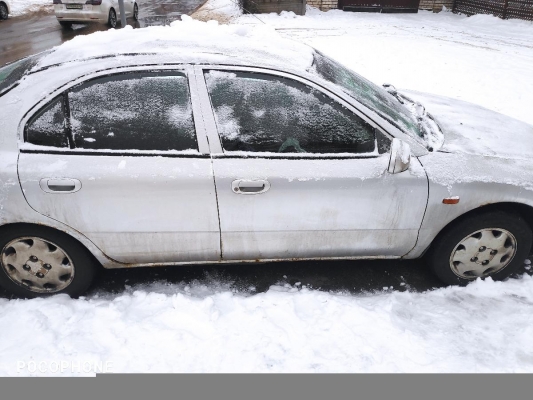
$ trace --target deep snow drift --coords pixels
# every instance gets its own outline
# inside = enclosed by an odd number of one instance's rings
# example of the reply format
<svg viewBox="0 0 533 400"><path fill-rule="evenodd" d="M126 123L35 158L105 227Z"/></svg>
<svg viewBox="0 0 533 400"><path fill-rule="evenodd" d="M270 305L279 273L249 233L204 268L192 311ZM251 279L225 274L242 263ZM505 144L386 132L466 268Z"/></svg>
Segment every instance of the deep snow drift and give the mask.
<svg viewBox="0 0 533 400"><path fill-rule="evenodd" d="M118 296L108 295L76 300L60 295L48 299L0 301L0 323L3 339L0 343L0 375L83 375L75 366L79 364L106 365L109 372L508 372L533 372L533 277L527 276L505 282L477 281L465 288L453 287L421 293L397 292L370 293L366 295L321 292L304 288L276 286L261 294L234 293L221 283L198 282L191 286L154 284L136 289L130 288ZM62 362L66 366L62 372L55 364Z"/></svg>
<svg viewBox="0 0 533 400"><path fill-rule="evenodd" d="M52 0L10 0L11 10L10 16L17 16L28 13L37 11L41 9L45 8L52 12L53 9Z"/></svg>

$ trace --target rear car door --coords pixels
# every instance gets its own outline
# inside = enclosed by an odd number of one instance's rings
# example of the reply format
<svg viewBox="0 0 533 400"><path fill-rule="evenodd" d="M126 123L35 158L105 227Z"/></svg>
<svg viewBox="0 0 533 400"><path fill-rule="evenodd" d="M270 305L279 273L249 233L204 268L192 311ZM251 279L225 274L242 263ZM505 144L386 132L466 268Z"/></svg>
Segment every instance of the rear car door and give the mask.
<svg viewBox="0 0 533 400"><path fill-rule="evenodd" d="M194 115L191 97L195 92L189 86L187 74L184 70L135 71L103 75L80 83L61 93L27 119L24 129L24 143L21 148L18 167L20 183L30 206L40 213L68 225L87 236L110 258L123 263L159 263L219 260L220 256L219 223L211 163L205 135Z"/></svg>
<svg viewBox="0 0 533 400"><path fill-rule="evenodd" d="M409 171L397 174L388 173L390 138L365 119L346 103L329 95L310 82L281 73L228 67L207 69L196 79L205 82L206 112L214 116L209 132L219 132L209 137L210 143L220 142L220 152L212 155L219 208L223 260L281 259L331 257L399 257L411 250L415 244L427 201L427 179L420 163L413 157Z"/></svg>

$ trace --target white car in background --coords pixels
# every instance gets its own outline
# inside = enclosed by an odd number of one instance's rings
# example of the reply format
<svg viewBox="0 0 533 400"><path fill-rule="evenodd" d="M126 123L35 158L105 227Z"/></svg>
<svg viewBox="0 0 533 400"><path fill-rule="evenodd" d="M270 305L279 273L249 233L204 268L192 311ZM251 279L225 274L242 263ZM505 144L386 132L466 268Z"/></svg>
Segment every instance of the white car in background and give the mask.
<svg viewBox="0 0 533 400"><path fill-rule="evenodd" d="M118 18L120 18L119 4L118 0L53 0L55 14L60 24L64 27L69 27L74 23L78 23L97 22L106 23L112 28L116 27ZM127 18L131 17L138 20L138 6L136 0L124 0L125 13Z"/></svg>
<svg viewBox="0 0 533 400"><path fill-rule="evenodd" d="M3 20L7 19L10 12L10 5L8 0L0 0L0 20Z"/></svg>

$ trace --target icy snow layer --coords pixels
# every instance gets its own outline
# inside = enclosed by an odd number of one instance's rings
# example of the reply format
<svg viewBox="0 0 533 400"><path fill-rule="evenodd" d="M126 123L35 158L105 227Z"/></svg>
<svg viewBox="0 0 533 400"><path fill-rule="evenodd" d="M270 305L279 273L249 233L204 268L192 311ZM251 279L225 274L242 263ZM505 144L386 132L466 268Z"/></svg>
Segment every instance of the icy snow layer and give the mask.
<svg viewBox="0 0 533 400"><path fill-rule="evenodd" d="M81 35L54 48L54 51L42 58L34 69L38 69L60 63L100 56L137 53L152 54L151 62L156 63L172 62L191 63L217 62L224 64L256 64L278 66L300 70L307 70L313 62L313 53L311 48L297 41L284 39L271 27L262 25L255 28L241 25L220 25L215 21L201 22L184 15L181 21L174 21L170 27L150 27L136 30L129 26L123 29L98 32L88 35Z"/></svg>
<svg viewBox="0 0 533 400"><path fill-rule="evenodd" d="M343 12L339 10L324 12L308 7L306 16L297 16L293 13L248 15L242 16L233 23L262 25L257 17L286 37L301 40L330 56L377 84L390 83L398 89L403 88L446 96L474 103L521 120L533 125L533 114L531 110L533 102L533 23L519 20L503 20L487 15L468 17L445 12L434 14L423 10L416 14L384 14Z"/></svg>
<svg viewBox="0 0 533 400"><path fill-rule="evenodd" d="M52 0L10 0L11 12L11 16L16 16L31 12L36 11L44 7L48 8L48 9L52 10Z"/></svg>
<svg viewBox="0 0 533 400"><path fill-rule="evenodd" d="M198 282L192 286L155 284L141 288L125 290L124 294L73 300L63 294L47 299L0 301L0 323L3 339L0 343L0 375L25 375L27 371L17 373L17 362L71 362L112 363L111 372L422 372L533 372L533 277L526 275L506 282L478 281L466 287L452 287L420 293L391 291L357 296L340 293L330 293L290 286L273 286L267 292L253 295L230 291L228 286Z"/></svg>

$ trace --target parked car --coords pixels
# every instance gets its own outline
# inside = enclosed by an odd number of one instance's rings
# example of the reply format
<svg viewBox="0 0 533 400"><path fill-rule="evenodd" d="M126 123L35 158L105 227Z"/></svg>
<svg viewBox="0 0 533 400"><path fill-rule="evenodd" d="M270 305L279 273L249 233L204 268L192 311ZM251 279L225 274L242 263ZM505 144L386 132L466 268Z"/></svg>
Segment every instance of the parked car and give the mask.
<svg viewBox="0 0 533 400"><path fill-rule="evenodd" d="M0 0L0 20L4 20L9 18L8 17L10 13L10 5L9 0Z"/></svg>
<svg viewBox="0 0 533 400"><path fill-rule="evenodd" d="M120 18L118 0L53 0L55 14L60 24L64 27L70 27L74 23L80 23L95 22L106 23L112 28L116 27L118 18ZM136 0L124 0L125 13L127 18L131 17L138 21L138 5Z"/></svg>
<svg viewBox="0 0 533 400"><path fill-rule="evenodd" d="M260 45L241 35L211 41L202 36L173 38L170 30L160 29L145 34L122 31L113 35L114 46L106 46L106 35L81 38L94 46L87 49L74 42L0 68L0 284L10 291L28 297L60 293L76 296L88 289L97 267L118 268L145 266L321 259L415 259L423 256L440 279L449 284L465 284L479 277L505 278L521 265L532 249L533 202L532 126L475 105L433 95L400 92L389 86L384 90L316 50L294 43L262 41Z"/></svg>

